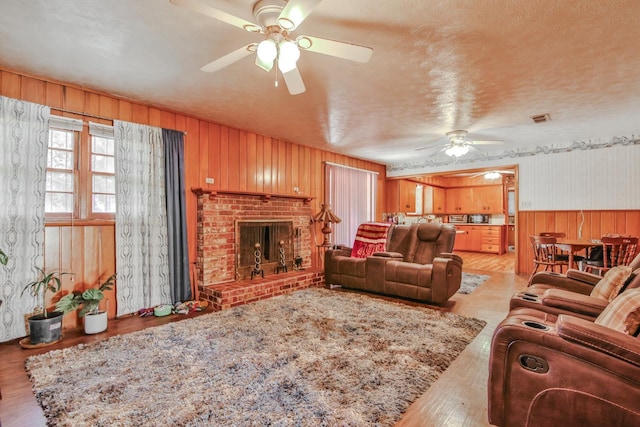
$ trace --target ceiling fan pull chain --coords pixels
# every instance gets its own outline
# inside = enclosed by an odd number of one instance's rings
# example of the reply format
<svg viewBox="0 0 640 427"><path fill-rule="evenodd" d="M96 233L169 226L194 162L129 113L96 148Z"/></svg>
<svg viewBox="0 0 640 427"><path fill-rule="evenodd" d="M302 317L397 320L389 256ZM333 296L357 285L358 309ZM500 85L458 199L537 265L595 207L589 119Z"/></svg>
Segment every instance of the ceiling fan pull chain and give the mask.
<svg viewBox="0 0 640 427"><path fill-rule="evenodd" d="M275 86L277 89L278 85L278 68L277 66L273 68L275 68L275 74L276 76L275 81Z"/></svg>

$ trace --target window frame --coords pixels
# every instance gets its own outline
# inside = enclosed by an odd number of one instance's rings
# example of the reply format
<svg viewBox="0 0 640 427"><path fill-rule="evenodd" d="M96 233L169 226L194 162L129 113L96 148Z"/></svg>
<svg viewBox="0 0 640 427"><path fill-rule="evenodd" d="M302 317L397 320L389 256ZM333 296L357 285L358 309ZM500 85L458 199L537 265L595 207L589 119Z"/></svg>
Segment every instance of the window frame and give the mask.
<svg viewBox="0 0 640 427"><path fill-rule="evenodd" d="M90 122L86 122L78 118L52 115L50 119L49 130L53 129L74 132L74 149L73 170L74 174L73 212L45 212L45 224L50 223L60 224L69 221L73 222L84 221L93 222L98 221L115 222L115 213L105 213L93 212L93 174L91 162L92 158L92 136L113 138L113 129L111 125ZM95 174L109 176L109 173L98 172ZM51 170L55 170L47 167L47 173ZM113 175L115 176L115 167Z"/></svg>

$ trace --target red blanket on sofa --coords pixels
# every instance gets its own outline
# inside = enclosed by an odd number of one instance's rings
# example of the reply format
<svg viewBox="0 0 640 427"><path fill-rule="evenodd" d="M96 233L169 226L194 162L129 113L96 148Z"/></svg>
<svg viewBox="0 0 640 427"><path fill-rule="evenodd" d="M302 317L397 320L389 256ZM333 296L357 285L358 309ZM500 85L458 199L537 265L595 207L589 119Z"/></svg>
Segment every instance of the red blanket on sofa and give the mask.
<svg viewBox="0 0 640 427"><path fill-rule="evenodd" d="M391 225L391 223L382 223L373 222L361 224L358 228L351 254L351 257L362 258L366 258L376 252L384 252L386 249L386 245L387 235Z"/></svg>

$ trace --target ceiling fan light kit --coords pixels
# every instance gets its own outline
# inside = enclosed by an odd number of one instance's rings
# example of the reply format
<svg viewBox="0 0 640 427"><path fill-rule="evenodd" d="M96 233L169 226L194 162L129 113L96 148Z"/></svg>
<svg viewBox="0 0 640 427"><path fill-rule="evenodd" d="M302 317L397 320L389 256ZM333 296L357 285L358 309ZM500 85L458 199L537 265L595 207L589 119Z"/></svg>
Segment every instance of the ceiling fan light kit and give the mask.
<svg viewBox="0 0 640 427"><path fill-rule="evenodd" d="M464 130L453 130L455 131L450 131L445 134L449 142L439 146L443 147L428 155L431 157L443 152L450 157L457 158L466 155L470 150L472 148L477 151L481 151L474 145L499 145L505 142L498 140L471 140L467 139L468 131ZM417 148L416 151L433 148L437 145L431 145L421 148Z"/></svg>
<svg viewBox="0 0 640 427"><path fill-rule="evenodd" d="M275 60L291 95L303 93L306 89L297 65L301 49L362 63L368 62L372 54L372 49L364 46L304 35L300 35L292 40L289 33L297 28L318 4L322 0L260 0L253 6L254 23L245 20L217 9L199 0L169 0L174 4L208 16L249 32L263 34L266 38L258 43L251 43L202 67L201 71L212 72L217 71L255 52L256 56L255 65L268 72L273 69Z"/></svg>
<svg viewBox="0 0 640 427"><path fill-rule="evenodd" d="M451 157L460 157L468 153L469 149L469 146L463 143L460 143L454 142L445 150L445 154L446 154Z"/></svg>

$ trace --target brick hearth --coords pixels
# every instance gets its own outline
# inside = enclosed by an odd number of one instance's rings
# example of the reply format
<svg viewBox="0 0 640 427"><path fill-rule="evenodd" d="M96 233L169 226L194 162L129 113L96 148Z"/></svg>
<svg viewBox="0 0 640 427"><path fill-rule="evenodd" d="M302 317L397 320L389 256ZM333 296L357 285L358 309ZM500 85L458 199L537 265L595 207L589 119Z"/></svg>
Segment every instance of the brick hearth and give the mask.
<svg viewBox="0 0 640 427"><path fill-rule="evenodd" d="M312 269L311 259L312 251L310 223L312 216L308 198L240 193L209 193L199 189L193 191L198 195L197 236L197 279L200 298L213 304L214 309L220 310L309 287L322 286L324 282L324 271ZM293 254L287 254L288 273L277 274L265 270L265 278L257 277L252 280L239 280L236 251L239 240L236 234L236 222L253 220L291 220L294 230L299 228L300 236L296 243L296 254L302 257L302 270L296 271L292 269Z"/></svg>
<svg viewBox="0 0 640 427"><path fill-rule="evenodd" d="M201 289L200 295L200 299L209 301L214 309L218 311L268 298L279 295L291 293L297 290L313 287L320 287L324 285L324 272L320 270L307 270L284 273L268 277L207 286Z"/></svg>

